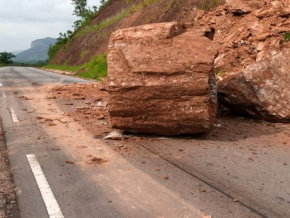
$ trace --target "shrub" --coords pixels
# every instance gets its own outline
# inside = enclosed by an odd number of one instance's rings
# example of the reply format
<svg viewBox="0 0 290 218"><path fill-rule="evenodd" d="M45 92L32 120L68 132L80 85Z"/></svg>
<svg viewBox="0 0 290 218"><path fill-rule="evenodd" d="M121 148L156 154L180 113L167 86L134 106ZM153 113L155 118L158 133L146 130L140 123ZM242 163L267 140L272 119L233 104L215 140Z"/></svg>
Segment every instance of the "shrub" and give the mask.
<svg viewBox="0 0 290 218"><path fill-rule="evenodd" d="M284 41L286 42L290 41L290 33L288 32L287 31L284 35Z"/></svg>

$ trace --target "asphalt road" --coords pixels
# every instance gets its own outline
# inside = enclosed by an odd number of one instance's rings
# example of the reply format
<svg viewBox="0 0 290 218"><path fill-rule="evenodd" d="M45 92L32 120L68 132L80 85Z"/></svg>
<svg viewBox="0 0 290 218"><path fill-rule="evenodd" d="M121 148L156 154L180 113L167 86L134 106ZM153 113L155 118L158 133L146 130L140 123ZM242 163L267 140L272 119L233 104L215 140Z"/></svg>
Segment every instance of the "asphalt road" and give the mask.
<svg viewBox="0 0 290 218"><path fill-rule="evenodd" d="M290 216L290 176L289 165L283 164L289 160L289 149L284 147L276 153L279 157L272 160L269 156L261 157L261 162L256 162L247 159L243 162L241 155L237 155L241 150L238 145L232 146L232 140L215 142L201 139L196 140L178 139L174 140L162 139L131 142L131 146L139 150L137 155L127 157L114 152L115 146L124 146L123 142L115 141L104 141L96 139L85 131L76 123L62 120L65 116L55 103L42 94L43 88L62 84L79 83L87 83L88 81L31 68L11 67L0 68L0 75L1 115L3 122L11 167L16 188L18 204L22 218L57 217L195 217L284 217ZM97 156L105 157L110 162L101 166L90 166L84 160L88 157ZM40 123L38 119L45 117L57 117L62 122L48 126ZM184 156L179 152L195 153L200 154L193 157L189 155ZM87 148L89 153L81 153L78 148ZM217 150L224 145L224 150ZM223 174L225 170L229 175Z"/></svg>

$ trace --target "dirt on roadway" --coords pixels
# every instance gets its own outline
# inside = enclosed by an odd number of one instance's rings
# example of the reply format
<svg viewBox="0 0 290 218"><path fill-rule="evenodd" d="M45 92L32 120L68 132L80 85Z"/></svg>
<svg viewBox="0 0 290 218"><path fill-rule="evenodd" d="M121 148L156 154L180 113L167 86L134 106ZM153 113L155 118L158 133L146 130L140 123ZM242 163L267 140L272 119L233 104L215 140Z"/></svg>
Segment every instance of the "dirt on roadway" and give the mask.
<svg viewBox="0 0 290 218"><path fill-rule="evenodd" d="M290 148L290 128L289 124L267 122L229 115L219 115L213 130L209 134L184 137L166 137L143 135L126 135L118 142L106 143L111 149L139 167L153 161L147 156L142 155L143 148L187 172L192 173L202 181L207 181L211 186L222 190L224 194L233 197L233 202L243 202L247 205L255 204L253 208L261 211L268 216L282 216L290 213L287 209L290 203L287 183L290 164L288 156ZM112 131L107 110L108 100L108 93L101 84L74 85L60 86L51 90L50 95L67 115L92 134L95 139L103 140L103 137ZM178 180L174 181L169 172L165 172L157 166L154 173L146 172L153 175L160 172L160 178L166 180L170 179L177 184ZM271 205L275 203L272 208L267 208L267 204ZM204 188L200 187L199 192L203 193ZM138 163L134 160L141 158ZM230 211L235 209L226 208ZM111 156L106 159L110 161ZM274 211L279 211L277 215Z"/></svg>
<svg viewBox="0 0 290 218"><path fill-rule="evenodd" d="M128 214L127 210L122 203L138 208L145 199L148 204L144 213L150 216L155 210L160 214L172 213L172 217L176 217L181 214L188 215L194 211L202 217L205 213L214 215L221 214L225 217L241 217L240 215L249 212L249 217L282 217L290 214L289 206L290 202L289 179L290 128L289 124L272 123L261 121L257 121L242 117L222 116L218 117L214 129L208 134L179 137L165 137L146 135L125 135L119 140L103 140L104 136L111 132L108 110L108 93L100 82L91 84L79 84L39 87L35 86L36 92L23 92L18 94L18 99L29 104L31 108L20 108L19 115L23 123L31 119L36 120L45 131L45 135L36 133L28 136L35 142L48 140L48 137L55 140L55 145L46 144L48 154L42 157L49 159L53 152L63 151L71 158L62 163L74 167L80 167L86 174L90 180L96 183L107 197L106 201L111 204L122 214ZM179 208L175 210L174 206L185 205L187 209ZM136 217L135 211L130 209L131 217ZM173 204L172 208L167 206Z"/></svg>
<svg viewBox="0 0 290 218"><path fill-rule="evenodd" d="M67 115L82 125L88 131L95 135L95 138L102 138L112 131L110 124L109 114L107 109L108 103L108 93L101 83L97 83L93 84L75 84L62 86L58 86L52 89L48 98L55 100L60 107L65 113ZM287 132L289 125L284 123L272 123L264 121L250 119L245 117L236 116L229 114L231 115L218 115L214 129L207 135L196 136L195 138L200 138L208 140L212 140L221 141L219 140L234 141L255 137L255 140L263 140L260 138L264 135L280 134L267 139L268 143L274 142L278 146L290 146L290 133ZM148 135L143 137L139 135L139 138L148 139L153 138L157 139L162 137Z"/></svg>

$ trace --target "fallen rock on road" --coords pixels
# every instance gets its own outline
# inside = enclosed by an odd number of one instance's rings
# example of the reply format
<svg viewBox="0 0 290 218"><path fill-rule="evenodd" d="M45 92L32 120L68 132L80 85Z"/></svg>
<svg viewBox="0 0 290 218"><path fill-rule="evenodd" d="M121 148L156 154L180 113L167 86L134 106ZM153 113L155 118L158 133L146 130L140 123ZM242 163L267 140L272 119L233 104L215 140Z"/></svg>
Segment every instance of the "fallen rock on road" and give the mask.
<svg viewBox="0 0 290 218"><path fill-rule="evenodd" d="M112 127L132 132L145 133L163 135L171 135L192 134L206 132L210 131L213 125L217 110L216 87L215 76L213 70L213 61L217 54L218 47L208 38L201 35L200 32L186 27L176 22L170 23L151 24L127 29L119 30L111 35L109 46L108 59L108 70L109 110Z"/></svg>

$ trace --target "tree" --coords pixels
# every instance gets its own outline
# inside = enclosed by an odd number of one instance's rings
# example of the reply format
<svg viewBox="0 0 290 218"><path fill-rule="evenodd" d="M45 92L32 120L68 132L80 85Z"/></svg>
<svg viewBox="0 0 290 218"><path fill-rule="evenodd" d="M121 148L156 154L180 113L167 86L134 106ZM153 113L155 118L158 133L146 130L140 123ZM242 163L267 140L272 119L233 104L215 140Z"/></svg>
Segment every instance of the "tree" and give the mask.
<svg viewBox="0 0 290 218"><path fill-rule="evenodd" d="M88 13L87 4L87 0L72 0L72 4L73 4L75 8L73 14L79 17L83 17L82 18L86 17L87 11Z"/></svg>
<svg viewBox="0 0 290 218"><path fill-rule="evenodd" d="M98 10L97 6L93 6L92 9L89 7L87 7L87 0L70 0L72 1L72 5L74 5L74 8L73 15L77 15L76 16L81 18L80 22L85 22L83 21L89 20L93 17ZM75 24L76 30L79 26L79 24L77 20Z"/></svg>
<svg viewBox="0 0 290 218"><path fill-rule="evenodd" d="M5 64L9 64L13 63L12 58L13 58L17 57L12 53L4 52L0 52L0 63Z"/></svg>

